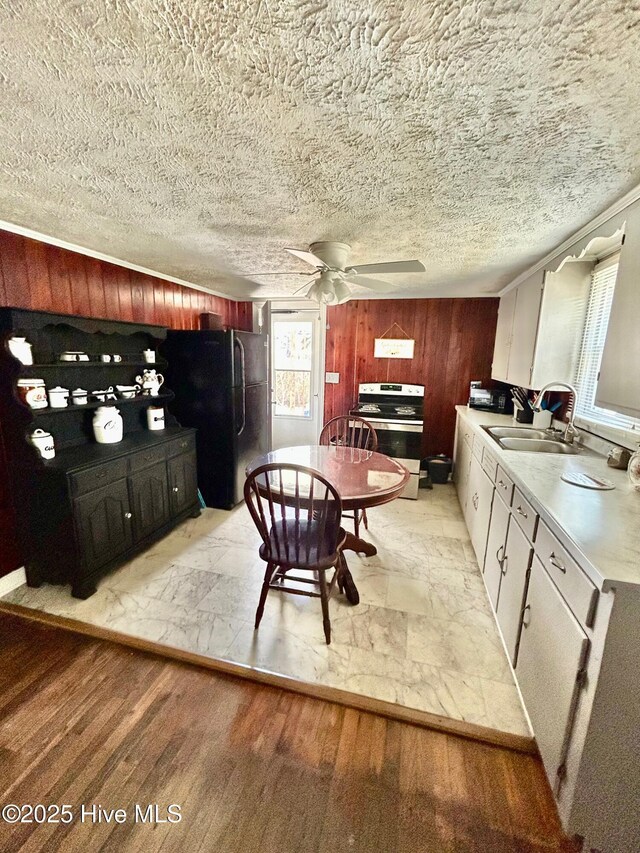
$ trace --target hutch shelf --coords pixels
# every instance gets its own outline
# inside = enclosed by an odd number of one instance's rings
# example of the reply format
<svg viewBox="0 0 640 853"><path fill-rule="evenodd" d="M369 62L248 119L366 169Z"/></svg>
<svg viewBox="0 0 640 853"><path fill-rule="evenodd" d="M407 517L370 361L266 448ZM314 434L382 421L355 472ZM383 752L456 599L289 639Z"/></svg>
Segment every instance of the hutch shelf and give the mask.
<svg viewBox="0 0 640 853"><path fill-rule="evenodd" d="M155 364L147 364L142 356L144 349L157 349L167 335L164 327L11 308L0 308L0 427L6 455L7 472L17 520L28 585L38 586L45 582L70 585L74 597L87 598L96 591L99 579L163 536L184 519L200 514L197 490L195 430L182 428L166 407L174 395L164 384L159 395L104 401L92 400L83 406L31 409L18 396L17 383L20 378L43 378L48 389L60 385L72 391L79 386L90 392L133 383L145 366L163 370L168 362L158 359ZM96 444L91 423L96 407L111 404L119 410L124 422L124 437L118 444ZM44 460L28 438L36 427L52 433L56 450L54 459ZM14 335L24 336L32 344L34 365L25 366L12 355L6 342ZM145 412L149 405L165 407L165 430L149 431ZM90 361L60 362L59 355L68 351L88 353ZM122 361L100 362L102 353L122 355Z"/></svg>

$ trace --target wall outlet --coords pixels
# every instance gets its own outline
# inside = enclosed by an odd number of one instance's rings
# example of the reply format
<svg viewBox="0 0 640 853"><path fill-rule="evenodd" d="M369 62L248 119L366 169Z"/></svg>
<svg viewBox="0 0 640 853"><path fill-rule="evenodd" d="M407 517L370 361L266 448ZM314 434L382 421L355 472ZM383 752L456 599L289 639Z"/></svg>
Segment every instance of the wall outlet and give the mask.
<svg viewBox="0 0 640 853"><path fill-rule="evenodd" d="M336 372L326 372L325 377L325 382L328 384L339 384L340 374Z"/></svg>

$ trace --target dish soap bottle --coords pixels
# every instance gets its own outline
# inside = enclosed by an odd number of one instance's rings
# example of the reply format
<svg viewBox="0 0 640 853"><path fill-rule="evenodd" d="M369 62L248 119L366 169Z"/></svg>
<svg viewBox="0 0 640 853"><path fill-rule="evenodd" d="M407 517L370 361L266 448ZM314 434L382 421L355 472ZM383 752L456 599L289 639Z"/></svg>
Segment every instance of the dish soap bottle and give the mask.
<svg viewBox="0 0 640 853"><path fill-rule="evenodd" d="M629 461L628 468L628 474L630 482L636 490L640 491L640 444L638 449L633 453Z"/></svg>

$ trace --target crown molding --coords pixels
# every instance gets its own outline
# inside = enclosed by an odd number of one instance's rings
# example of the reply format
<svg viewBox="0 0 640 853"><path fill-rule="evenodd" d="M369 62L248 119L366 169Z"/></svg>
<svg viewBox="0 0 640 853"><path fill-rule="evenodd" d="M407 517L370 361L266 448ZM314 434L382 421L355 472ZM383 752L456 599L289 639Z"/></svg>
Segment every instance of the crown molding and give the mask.
<svg viewBox="0 0 640 853"><path fill-rule="evenodd" d="M216 291L194 283L166 274L84 247L0 219L0 229L9 232L32 239L121 267L199 291L211 295L221 297L233 302L250 301L249 297L245 300L222 292Z"/></svg>
<svg viewBox="0 0 640 853"><path fill-rule="evenodd" d="M494 295L502 296L516 287L532 275L542 269L559 255L569 249L576 243L588 236L593 231L640 199L640 184L639 184L590 221L537 262L520 274L501 290Z"/></svg>

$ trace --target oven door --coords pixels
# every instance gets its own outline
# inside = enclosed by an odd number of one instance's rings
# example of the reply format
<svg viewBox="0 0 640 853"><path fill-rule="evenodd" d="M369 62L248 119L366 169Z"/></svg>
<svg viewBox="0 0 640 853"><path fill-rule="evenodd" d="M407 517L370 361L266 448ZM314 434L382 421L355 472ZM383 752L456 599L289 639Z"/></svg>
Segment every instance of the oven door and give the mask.
<svg viewBox="0 0 640 853"><path fill-rule="evenodd" d="M375 418L366 418L376 430L378 441L378 451L394 458L410 460L420 460L423 428L422 422L398 422Z"/></svg>

